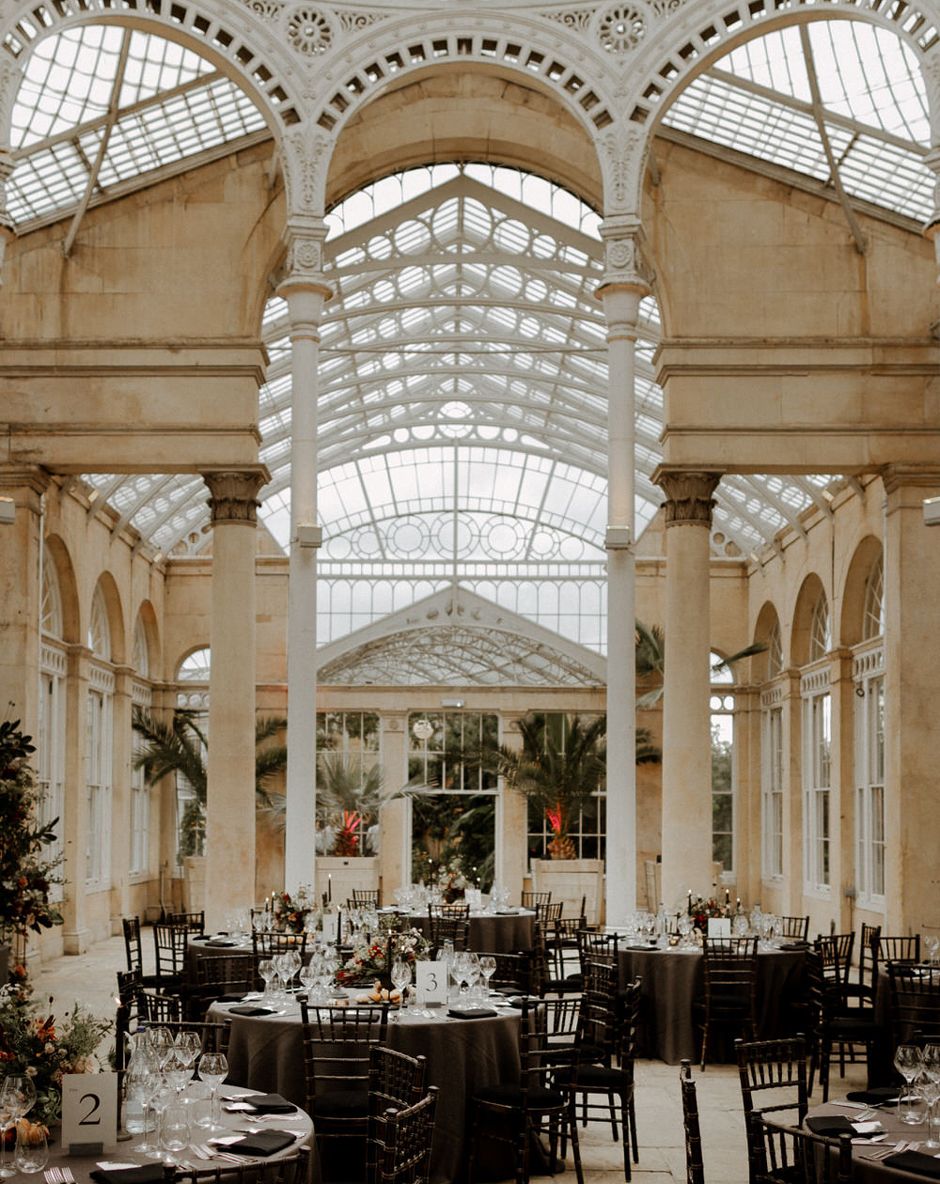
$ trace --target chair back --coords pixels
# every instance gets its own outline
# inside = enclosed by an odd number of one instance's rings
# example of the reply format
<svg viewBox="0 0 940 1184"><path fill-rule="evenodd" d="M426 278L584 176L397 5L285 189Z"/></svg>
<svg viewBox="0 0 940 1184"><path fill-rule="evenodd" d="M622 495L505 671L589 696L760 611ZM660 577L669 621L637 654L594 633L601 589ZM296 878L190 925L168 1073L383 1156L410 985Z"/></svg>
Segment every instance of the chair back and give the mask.
<svg viewBox="0 0 940 1184"><path fill-rule="evenodd" d="M886 966L889 978L889 1008L894 1044L933 1042L940 1041L940 968L914 968L910 962L888 962Z"/></svg>
<svg viewBox="0 0 940 1184"><path fill-rule="evenodd" d="M176 1168L174 1178L177 1184L305 1184L310 1178L309 1149L300 1148L287 1156L264 1162L254 1160L245 1164L235 1164L216 1167Z"/></svg>
<svg viewBox="0 0 940 1184"><path fill-rule="evenodd" d="M873 1003L876 994L879 956L878 944L881 932L881 926L873 926L862 922L859 940L857 995L864 1001Z"/></svg>
<svg viewBox="0 0 940 1184"><path fill-rule="evenodd" d="M352 889L351 902L352 906L356 908L379 908L381 899L380 889L357 889Z"/></svg>
<svg viewBox="0 0 940 1184"><path fill-rule="evenodd" d="M550 903L552 894L551 891L542 892L532 891L522 891L521 896L521 906L526 909L537 910L538 906Z"/></svg>
<svg viewBox="0 0 940 1184"><path fill-rule="evenodd" d="M834 1138L827 1138L794 1126L782 1126L757 1114L752 1117L762 1138L766 1168L756 1178L756 1184L779 1184L783 1180L796 1184L851 1184L853 1178L851 1136L847 1134Z"/></svg>
<svg viewBox="0 0 940 1184"><path fill-rule="evenodd" d="M391 1108L401 1108L415 1105L425 1094L427 1064L424 1056L414 1057L381 1044L370 1045L368 1089L374 1112L380 1114Z"/></svg>
<svg viewBox="0 0 940 1184"><path fill-rule="evenodd" d="M128 972L137 972L142 978L143 974L141 939L141 929L139 916L122 918L122 926L125 948L127 968Z"/></svg>
<svg viewBox="0 0 940 1184"><path fill-rule="evenodd" d="M799 1037L762 1041L735 1041L735 1048L742 1094L743 1110L746 1116L773 1116L795 1125L801 1125L808 1109L807 1052L805 1038ZM755 1182L766 1169L763 1135L758 1124L750 1119L746 1121L746 1132L750 1180Z"/></svg>
<svg viewBox="0 0 940 1184"><path fill-rule="evenodd" d="M689 1060L681 1060L680 1083L683 1113L686 1160L686 1184L705 1184L704 1169L697 1099L696 1086L691 1074L691 1066Z"/></svg>
<svg viewBox="0 0 940 1184"><path fill-rule="evenodd" d="M429 1178L430 1155L434 1130L438 1089L432 1086L425 1097L414 1105L397 1111L389 1110L376 1125L371 1139L375 1144L375 1171L374 1184L426 1184Z"/></svg>
<svg viewBox="0 0 940 1184"><path fill-rule="evenodd" d="M196 984L189 994L194 1006L202 1013L220 996L240 991L245 994L255 988L255 962L253 954L242 953L200 957L196 962Z"/></svg>
<svg viewBox="0 0 940 1184"><path fill-rule="evenodd" d="M808 941L808 935L810 916L779 916L779 922L778 935L787 939L801 941Z"/></svg>
<svg viewBox="0 0 940 1184"><path fill-rule="evenodd" d="M467 910L465 916L458 913L442 913L440 909L448 906L440 906L438 911L429 906L428 936L431 949L436 957L446 941L452 942L454 951L463 951L468 948L469 934L469 906L465 906Z"/></svg>
<svg viewBox="0 0 940 1184"><path fill-rule="evenodd" d="M620 939L620 935L615 933L606 933L596 932L584 927L579 927L577 931L578 956L582 974L586 974L586 968L589 961L606 960L616 962Z"/></svg>
<svg viewBox="0 0 940 1184"><path fill-rule="evenodd" d="M492 990L521 994L531 993L530 966L530 957L527 951L510 953L498 952L488 953L495 961L496 967L488 982ZM478 954L481 958L485 956L485 952Z"/></svg>
<svg viewBox="0 0 940 1184"><path fill-rule="evenodd" d="M182 982L185 966L186 951L190 930L184 925L180 926L161 922L153 925L156 976L158 986L171 988L179 986Z"/></svg>
<svg viewBox="0 0 940 1184"><path fill-rule="evenodd" d="M919 934L914 935L898 936L890 935L886 936L879 933L875 953L875 963L900 962L916 963L921 961L921 946Z"/></svg>
<svg viewBox="0 0 940 1184"><path fill-rule="evenodd" d="M203 910L194 912L188 912L168 913L164 919L167 924L185 927L190 933L205 934L205 914Z"/></svg>
<svg viewBox="0 0 940 1184"><path fill-rule="evenodd" d="M564 901L550 902L536 905L536 923L542 927L547 937L553 932L556 925L561 919L564 905Z"/></svg>
<svg viewBox="0 0 940 1184"><path fill-rule="evenodd" d="M387 1033L389 1007L387 1003L352 1007L316 1007L311 1012L306 1002L301 1002L301 1014L308 1109L312 1115L316 1110L316 1099L324 1095L340 1093L366 1097L369 1091L371 1052L373 1047L384 1043Z"/></svg>
<svg viewBox="0 0 940 1184"><path fill-rule="evenodd" d="M820 935L815 939L814 946L820 956L823 976L831 987L835 988L839 994L845 997L854 946L854 932L840 934Z"/></svg>
<svg viewBox="0 0 940 1184"><path fill-rule="evenodd" d="M183 1001L180 995L156 989L143 988L138 992L137 999L138 1022L149 1027L158 1025L163 1026L182 1021L183 1012Z"/></svg>

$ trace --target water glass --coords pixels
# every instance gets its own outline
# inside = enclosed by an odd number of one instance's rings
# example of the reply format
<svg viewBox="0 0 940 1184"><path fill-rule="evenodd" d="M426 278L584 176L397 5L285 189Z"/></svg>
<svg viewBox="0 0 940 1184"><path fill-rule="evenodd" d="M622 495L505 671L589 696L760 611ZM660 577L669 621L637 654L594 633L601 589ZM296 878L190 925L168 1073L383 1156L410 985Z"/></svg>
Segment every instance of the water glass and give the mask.
<svg viewBox="0 0 940 1184"><path fill-rule="evenodd" d="M178 1164L177 1155L188 1148L191 1138L191 1131L188 1105L183 1100L170 1102L162 1112L160 1127L160 1149L165 1153L164 1162L169 1165Z"/></svg>
<svg viewBox="0 0 940 1184"><path fill-rule="evenodd" d="M44 1169L48 1161L49 1153L47 1136L43 1128L33 1128L29 1130L18 1128L16 1147L14 1158L14 1166L17 1171L26 1174L38 1173Z"/></svg>

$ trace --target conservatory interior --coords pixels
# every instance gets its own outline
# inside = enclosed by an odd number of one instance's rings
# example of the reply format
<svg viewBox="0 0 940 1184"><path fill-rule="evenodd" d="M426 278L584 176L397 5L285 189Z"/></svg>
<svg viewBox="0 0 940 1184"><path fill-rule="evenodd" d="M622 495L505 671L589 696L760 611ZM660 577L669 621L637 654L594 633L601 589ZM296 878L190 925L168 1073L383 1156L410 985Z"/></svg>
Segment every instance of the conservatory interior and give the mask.
<svg viewBox="0 0 940 1184"><path fill-rule="evenodd" d="M0 295L0 675L6 714L34 738L46 819L58 819L63 923L36 942L37 959L82 952L133 916L204 907L209 927L283 889L343 899L354 886L394 891L421 881L519 894L567 863L571 899L589 895L592 919L621 925L637 910L714 894L809 918L812 932L882 923L890 933L940 932L935 727L940 639L940 399L936 231L940 161L940 5L848 0L634 0L630 3L433 0L58 0L0 0L3 256ZM562 823L503 772L534 718L555 747L604 716L606 769ZM170 734L193 761L162 770L146 757Z"/></svg>

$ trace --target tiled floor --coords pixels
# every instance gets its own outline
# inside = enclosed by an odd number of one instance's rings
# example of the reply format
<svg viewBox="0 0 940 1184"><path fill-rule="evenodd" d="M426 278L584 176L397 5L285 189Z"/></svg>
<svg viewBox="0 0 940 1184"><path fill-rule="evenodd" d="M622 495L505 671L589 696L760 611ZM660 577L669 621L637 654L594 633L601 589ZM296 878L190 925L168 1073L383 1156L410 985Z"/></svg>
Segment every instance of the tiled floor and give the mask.
<svg viewBox="0 0 940 1184"><path fill-rule="evenodd" d="M668 1184L686 1179L678 1068L655 1061L641 1061L638 1066L636 1104L641 1159L632 1176L637 1184ZM715 1065L702 1072L695 1070L701 1120L706 1181L718 1184L747 1184L747 1169L738 1073L732 1066ZM53 1010L61 1015L78 1000L103 1017L114 1014L115 971L125 968L123 939L114 937L80 956L60 958L33 970L36 997L53 996ZM621 1147L612 1141L609 1126L594 1122L580 1135L586 1184L614 1184L623 1179ZM836 1069L831 1094L835 1098L863 1083L862 1066L847 1066L846 1079L839 1081ZM559 1180L573 1180L572 1172Z"/></svg>

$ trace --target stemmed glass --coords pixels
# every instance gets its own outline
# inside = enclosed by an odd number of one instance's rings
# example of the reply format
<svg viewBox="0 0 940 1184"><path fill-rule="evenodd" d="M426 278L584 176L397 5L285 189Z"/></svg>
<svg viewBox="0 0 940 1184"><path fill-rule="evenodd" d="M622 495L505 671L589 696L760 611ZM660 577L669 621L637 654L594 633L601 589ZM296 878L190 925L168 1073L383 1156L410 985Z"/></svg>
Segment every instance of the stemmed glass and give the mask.
<svg viewBox="0 0 940 1184"><path fill-rule="evenodd" d="M143 1138L136 1146L136 1150L143 1154L150 1154L158 1151L156 1132L156 1124L151 1125L150 1118L154 1102L164 1083L159 1059L154 1049L150 1047L142 1050L143 1059L138 1085L143 1106ZM153 1141L149 1136L150 1131L154 1131Z"/></svg>
<svg viewBox="0 0 940 1184"><path fill-rule="evenodd" d="M461 1003L466 1002L469 994L469 986L473 973L473 967L467 951L460 951L455 954L453 964L453 974L458 984L458 991Z"/></svg>
<svg viewBox="0 0 940 1184"><path fill-rule="evenodd" d="M199 1125L215 1129L221 1126L221 1106L219 1096L219 1088L228 1071L228 1063L225 1055L217 1052L207 1052L202 1054L199 1062L198 1073L201 1080L210 1086L210 1111L208 1120L200 1119Z"/></svg>
<svg viewBox="0 0 940 1184"><path fill-rule="evenodd" d="M178 1032L174 1041L174 1045L178 1058L186 1067L191 1069L202 1050L202 1042L198 1033L194 1030L183 1030Z"/></svg>
<svg viewBox="0 0 940 1184"><path fill-rule="evenodd" d="M479 956L479 969L484 981L484 988L487 998L490 992L489 987L490 980L496 969L496 960L493 955L486 954Z"/></svg>
<svg viewBox="0 0 940 1184"><path fill-rule="evenodd" d="M406 991L411 986L412 974L410 963L397 958L392 964L391 979L392 983L400 992L399 1020L406 1010Z"/></svg>
<svg viewBox="0 0 940 1184"><path fill-rule="evenodd" d="M289 993L292 991L291 982L294 976L300 969L302 965L302 960L299 952L295 949L285 952L282 956L282 973L285 985L285 990Z"/></svg>
<svg viewBox="0 0 940 1184"><path fill-rule="evenodd" d="M12 1074L5 1077L0 1092L0 1120L2 1120L3 1150L0 1160L0 1177L9 1178L16 1174L16 1165L8 1162L6 1154L6 1133L31 1109L36 1097L35 1087L31 1078L24 1074Z"/></svg>
<svg viewBox="0 0 940 1184"><path fill-rule="evenodd" d="M272 981L276 976L276 970L273 959L267 958L258 960L258 973L264 984L264 988L261 998L261 1002L266 1003L271 1003L273 993L271 985Z"/></svg>
<svg viewBox="0 0 940 1184"><path fill-rule="evenodd" d="M893 1063L895 1068L904 1079L906 1084L905 1097L901 1100L907 1104L904 1112L900 1114L901 1121L915 1126L919 1121L919 1117L913 1105L914 1098L912 1087L914 1082L921 1073L923 1068L923 1059L921 1051L917 1046L909 1044L902 1044L897 1047L894 1056Z"/></svg>
<svg viewBox="0 0 940 1184"><path fill-rule="evenodd" d="M922 1050L922 1059L923 1071L921 1088L927 1105L927 1139L922 1146L933 1149L940 1147L940 1141L935 1130L935 1109L937 1101L940 1100L940 1044L927 1043Z"/></svg>

